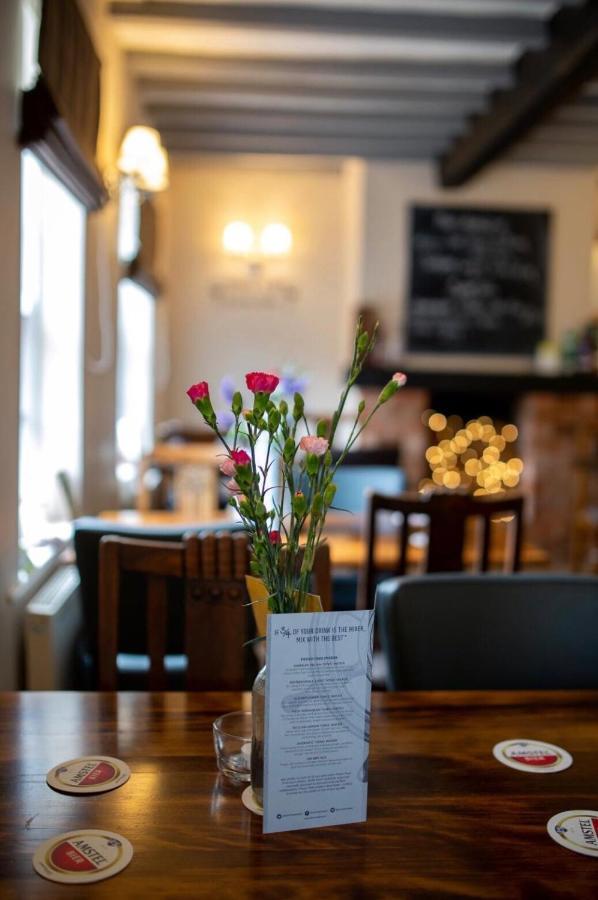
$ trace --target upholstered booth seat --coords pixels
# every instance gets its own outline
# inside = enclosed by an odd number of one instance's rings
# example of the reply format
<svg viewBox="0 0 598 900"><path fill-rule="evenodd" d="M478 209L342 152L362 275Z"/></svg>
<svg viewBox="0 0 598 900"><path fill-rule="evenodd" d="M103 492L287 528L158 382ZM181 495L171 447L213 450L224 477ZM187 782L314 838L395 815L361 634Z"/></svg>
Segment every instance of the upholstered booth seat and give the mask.
<svg viewBox="0 0 598 900"><path fill-rule="evenodd" d="M598 689L598 577L554 574L470 575L458 573L397 578L385 581L377 588L376 603L379 633L388 666L387 682L390 690Z"/></svg>

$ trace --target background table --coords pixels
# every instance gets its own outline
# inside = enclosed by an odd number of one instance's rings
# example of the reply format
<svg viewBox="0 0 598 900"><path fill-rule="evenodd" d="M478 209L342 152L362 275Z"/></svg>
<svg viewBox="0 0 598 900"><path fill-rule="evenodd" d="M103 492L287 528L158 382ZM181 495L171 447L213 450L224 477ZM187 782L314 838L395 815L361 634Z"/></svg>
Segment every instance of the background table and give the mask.
<svg viewBox="0 0 598 900"><path fill-rule="evenodd" d="M361 517L332 512L328 514L324 537L329 545L332 565L336 569L358 571L366 564L367 544L363 536L363 521ZM191 531L199 525L188 514L171 510L102 510L98 516L105 521L119 525L129 525L136 528L151 527L177 527L188 526ZM396 564L398 557L398 539L396 534L383 534L377 539L376 560L379 567L391 570ZM526 570L547 568L549 561L548 554L539 547L524 541L521 550L522 567ZM490 550L491 568L501 568L504 558L504 535L498 535ZM408 550L408 565L413 568L421 567L425 560L425 545L410 543ZM201 523L201 527L210 527L233 520L230 510L212 510L208 520ZM465 547L465 564L471 566L475 561L474 548L470 540Z"/></svg>
<svg viewBox="0 0 598 900"><path fill-rule="evenodd" d="M239 790L221 779L215 769L210 723L223 712L250 705L247 694L157 694L29 693L0 695L0 865L2 898L164 898L359 898L436 896L510 898L596 896L598 861L561 848L548 837L545 823L557 811L598 806L598 692L374 694L368 822L362 824L267 836L261 834L261 821L242 808ZM109 828L131 839L136 853L128 869L113 878L84 888L52 884L33 873L30 859L37 844L53 835L83 826ZM133 773L128 784L110 793L82 797L56 793L45 785L45 771L62 760L89 753L117 756L129 762ZM573 753L573 767L554 775L527 774L503 767L490 754L495 742L511 737L538 738L558 743Z"/></svg>

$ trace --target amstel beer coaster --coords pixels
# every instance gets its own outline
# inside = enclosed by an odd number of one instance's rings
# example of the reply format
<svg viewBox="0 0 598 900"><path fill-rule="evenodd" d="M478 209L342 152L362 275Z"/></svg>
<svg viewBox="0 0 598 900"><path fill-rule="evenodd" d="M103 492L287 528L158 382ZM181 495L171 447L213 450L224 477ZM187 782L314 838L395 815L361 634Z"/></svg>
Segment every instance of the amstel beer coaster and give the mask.
<svg viewBox="0 0 598 900"><path fill-rule="evenodd" d="M598 811L584 810L568 810L555 815L547 822L547 829L550 836L554 841L566 848L577 853L598 858Z"/></svg>
<svg viewBox="0 0 598 900"><path fill-rule="evenodd" d="M573 762L572 756L565 750L557 746L541 741L522 739L510 739L496 744L493 749L493 754L497 760L505 765L517 770L536 773L549 773L558 772L568 768Z"/></svg>
<svg viewBox="0 0 598 900"><path fill-rule="evenodd" d="M51 881L67 884L83 884L103 880L119 873L129 864L133 856L133 848L130 842L120 835L108 831L92 829L81 829L56 836L42 843L36 850L33 857L33 867L38 874Z"/></svg>
<svg viewBox="0 0 598 900"><path fill-rule="evenodd" d="M78 758L61 763L49 771L46 778L47 784L51 787L64 792L77 794L98 793L112 790L124 784L130 778L130 770L127 764L116 758L100 756L91 756Z"/></svg>

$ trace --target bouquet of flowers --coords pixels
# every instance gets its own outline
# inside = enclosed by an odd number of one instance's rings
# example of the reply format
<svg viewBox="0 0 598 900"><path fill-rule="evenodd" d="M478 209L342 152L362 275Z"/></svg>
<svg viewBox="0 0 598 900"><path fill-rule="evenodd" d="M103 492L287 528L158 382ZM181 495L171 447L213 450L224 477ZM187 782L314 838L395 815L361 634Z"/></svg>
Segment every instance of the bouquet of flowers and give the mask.
<svg viewBox="0 0 598 900"><path fill-rule="evenodd" d="M397 372L381 391L373 408L365 415L365 401L360 402L347 440L334 461L331 450L349 393L375 343L377 325L369 335L359 320L357 327L348 378L331 421L318 421L314 434L310 429L305 413L303 395L297 391L291 405L284 399L276 401L275 394L280 380L275 374L253 372L246 374L246 386L253 396L252 407L246 407L239 391L234 392L231 403L233 426L226 434L220 428L210 397L208 382L203 381L191 386L186 393L223 446L224 458L220 468L227 481L231 505L237 511L250 538L252 549L251 571L266 585L270 613L304 612L316 550L321 541L327 512L333 506L336 489L334 481L335 473L378 409L390 400L406 382L406 376Z"/></svg>

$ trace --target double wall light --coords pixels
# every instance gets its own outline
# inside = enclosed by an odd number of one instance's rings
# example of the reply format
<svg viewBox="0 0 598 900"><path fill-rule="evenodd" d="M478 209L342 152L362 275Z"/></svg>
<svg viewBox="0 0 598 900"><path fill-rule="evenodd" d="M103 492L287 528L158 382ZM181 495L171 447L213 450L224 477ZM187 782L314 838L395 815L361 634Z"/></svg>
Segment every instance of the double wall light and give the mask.
<svg viewBox="0 0 598 900"><path fill-rule="evenodd" d="M225 251L231 255L251 258L258 261L262 258L271 257L279 257L287 255L292 248L293 240L290 229L282 223L271 223L266 225L257 236L252 227L248 223L241 221L233 221L226 226L222 235L222 244Z"/></svg>

